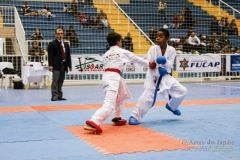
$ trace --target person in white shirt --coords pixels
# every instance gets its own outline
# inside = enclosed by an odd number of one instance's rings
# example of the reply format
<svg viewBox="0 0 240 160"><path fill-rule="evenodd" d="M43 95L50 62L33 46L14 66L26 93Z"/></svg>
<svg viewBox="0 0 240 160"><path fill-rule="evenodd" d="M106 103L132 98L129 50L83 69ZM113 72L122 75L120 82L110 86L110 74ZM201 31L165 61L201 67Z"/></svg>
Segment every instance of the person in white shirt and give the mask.
<svg viewBox="0 0 240 160"><path fill-rule="evenodd" d="M200 39L196 36L194 31L192 31L191 34L188 39L188 43L190 44L192 53L195 53L197 50L199 52L201 49L201 43Z"/></svg>
<svg viewBox="0 0 240 160"><path fill-rule="evenodd" d="M98 109L91 118L91 119L86 121L84 128L86 130L92 131L99 134L102 133L101 125L113 112L115 117L111 121L116 125L125 125L127 121L121 118L122 109L123 101L127 99L132 98L130 92L124 80L121 76L125 63L138 63L144 66L151 66L151 64L156 63L139 57L131 52L121 48L123 43L121 42L122 38L120 34L112 32L107 35L107 40L110 47L108 51L104 54L103 58L103 62L105 70L102 79L103 83L103 87L105 95L104 102L101 108Z"/></svg>

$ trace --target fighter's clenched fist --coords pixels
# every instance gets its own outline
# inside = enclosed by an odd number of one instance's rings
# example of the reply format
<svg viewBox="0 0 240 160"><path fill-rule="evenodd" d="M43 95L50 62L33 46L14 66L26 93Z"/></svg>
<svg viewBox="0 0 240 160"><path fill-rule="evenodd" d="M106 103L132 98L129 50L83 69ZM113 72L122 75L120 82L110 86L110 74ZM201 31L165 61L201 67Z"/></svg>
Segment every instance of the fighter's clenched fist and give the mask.
<svg viewBox="0 0 240 160"><path fill-rule="evenodd" d="M150 61L149 64L150 69L155 69L157 65L156 62L152 61Z"/></svg>

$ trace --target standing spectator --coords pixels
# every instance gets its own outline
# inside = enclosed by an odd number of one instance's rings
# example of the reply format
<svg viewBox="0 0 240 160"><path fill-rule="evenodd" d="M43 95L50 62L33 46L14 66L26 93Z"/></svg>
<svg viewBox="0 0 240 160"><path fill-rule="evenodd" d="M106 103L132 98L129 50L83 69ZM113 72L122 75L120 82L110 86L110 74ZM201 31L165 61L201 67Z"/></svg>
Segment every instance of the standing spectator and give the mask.
<svg viewBox="0 0 240 160"><path fill-rule="evenodd" d="M76 0L72 0L71 5L71 15L74 16L78 16L78 6Z"/></svg>
<svg viewBox="0 0 240 160"><path fill-rule="evenodd" d="M66 39L70 41L71 45L73 44L74 46L79 47L79 42L78 35L76 33L73 25L70 25L69 28L70 29L66 31Z"/></svg>
<svg viewBox="0 0 240 160"><path fill-rule="evenodd" d="M37 41L32 41L32 45L29 49L28 51L28 55L29 55L31 56L29 60L32 61L36 62L40 62L42 54L43 56L44 54L44 52L42 48L38 45Z"/></svg>
<svg viewBox="0 0 240 160"><path fill-rule="evenodd" d="M108 27L109 26L106 13L103 12L103 9L100 9L100 11L97 16L97 18L98 16L100 20L104 26L104 27Z"/></svg>
<svg viewBox="0 0 240 160"><path fill-rule="evenodd" d="M125 49L131 52L134 52L132 39L131 34L132 33L128 32L126 37L124 39L124 43L123 44Z"/></svg>
<svg viewBox="0 0 240 160"><path fill-rule="evenodd" d="M186 7L184 10L184 25L183 23L184 28L185 28L189 29L187 28L192 27L193 23L193 18L192 13L190 9Z"/></svg>
<svg viewBox="0 0 240 160"><path fill-rule="evenodd" d="M238 27L237 29L236 25L237 27L235 19L232 19L230 23L229 24L228 35L238 35Z"/></svg>
<svg viewBox="0 0 240 160"><path fill-rule="evenodd" d="M156 31L155 27L151 26L149 30L149 37L152 41L153 42L155 43L156 39L157 29Z"/></svg>
<svg viewBox="0 0 240 160"><path fill-rule="evenodd" d="M210 28L212 35L214 32L219 33L219 27L218 22L216 17L215 16L211 22Z"/></svg>
<svg viewBox="0 0 240 160"><path fill-rule="evenodd" d="M30 7L29 5L28 7L28 4L25 0L24 3L22 6L21 10L23 15L27 14L25 13L30 13L31 12Z"/></svg>
<svg viewBox="0 0 240 160"><path fill-rule="evenodd" d="M93 6L93 0L79 0L80 3L85 9L87 5L89 5Z"/></svg>
<svg viewBox="0 0 240 160"><path fill-rule="evenodd" d="M164 0L160 0L158 8L158 12L159 12L161 17L164 17L164 21L166 24L166 19L165 10L167 6L167 4Z"/></svg>
<svg viewBox="0 0 240 160"><path fill-rule="evenodd" d="M36 28L35 34L34 32L30 37L31 40L43 40L43 34L42 36L41 32L39 28Z"/></svg>
<svg viewBox="0 0 240 160"><path fill-rule="evenodd" d="M62 86L64 81L65 76L65 72L68 72L68 68L71 72L72 70L72 65L71 60L70 49L68 43L64 42L63 41L64 33L62 29L61 28L57 28L55 32L56 39L49 43L48 48L48 56L49 72L50 70L53 74L52 78L51 91L52 96L51 100L54 101L66 100L63 96Z"/></svg>
<svg viewBox="0 0 240 160"><path fill-rule="evenodd" d="M219 31L220 29L220 34L223 32L225 32L225 18L223 17L218 21Z"/></svg>
<svg viewBox="0 0 240 160"><path fill-rule="evenodd" d="M185 12L185 8L184 7L181 11L181 13L179 17L179 28L184 28L184 25L183 25L185 22L184 16Z"/></svg>

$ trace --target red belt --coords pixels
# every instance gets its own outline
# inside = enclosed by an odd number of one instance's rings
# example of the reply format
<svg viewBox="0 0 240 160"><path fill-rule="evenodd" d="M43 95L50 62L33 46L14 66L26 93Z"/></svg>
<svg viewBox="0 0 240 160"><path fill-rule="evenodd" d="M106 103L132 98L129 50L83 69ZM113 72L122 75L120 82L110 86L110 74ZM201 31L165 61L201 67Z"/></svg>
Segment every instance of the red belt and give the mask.
<svg viewBox="0 0 240 160"><path fill-rule="evenodd" d="M121 74L121 71L119 69L111 68L106 68L105 71L114 72Z"/></svg>

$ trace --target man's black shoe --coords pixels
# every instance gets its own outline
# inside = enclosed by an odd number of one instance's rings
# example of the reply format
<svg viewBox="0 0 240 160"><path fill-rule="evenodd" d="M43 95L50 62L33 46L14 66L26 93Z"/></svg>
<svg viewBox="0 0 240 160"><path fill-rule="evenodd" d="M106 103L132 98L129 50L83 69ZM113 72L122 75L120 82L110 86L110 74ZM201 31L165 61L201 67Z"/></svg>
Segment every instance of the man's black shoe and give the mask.
<svg viewBox="0 0 240 160"><path fill-rule="evenodd" d="M58 98L52 98L51 101L60 101L60 99Z"/></svg>
<svg viewBox="0 0 240 160"><path fill-rule="evenodd" d="M66 100L66 98L57 98L60 100Z"/></svg>

